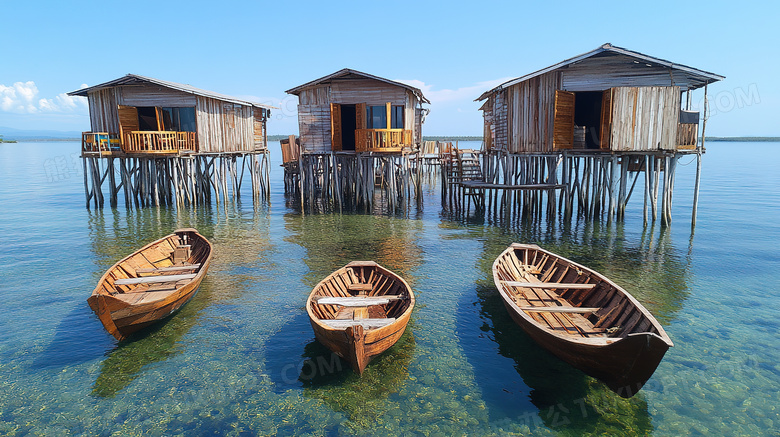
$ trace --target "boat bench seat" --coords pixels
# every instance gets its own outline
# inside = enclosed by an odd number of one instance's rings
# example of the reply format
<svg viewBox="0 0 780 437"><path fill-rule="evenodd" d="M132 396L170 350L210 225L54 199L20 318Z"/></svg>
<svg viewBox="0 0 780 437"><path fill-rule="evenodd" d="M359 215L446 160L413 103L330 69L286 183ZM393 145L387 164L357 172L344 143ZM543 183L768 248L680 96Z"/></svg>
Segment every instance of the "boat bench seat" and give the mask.
<svg viewBox="0 0 780 437"><path fill-rule="evenodd" d="M113 283L116 285L128 285L149 283L168 282L177 282L181 280L185 280L194 278L198 275L193 273L194 274L165 275L133 278L118 279Z"/></svg>
<svg viewBox="0 0 780 437"><path fill-rule="evenodd" d="M519 307L519 309L528 312L539 312L562 313L592 313L597 311L602 308L592 307L582 307L560 306L539 306L533 307Z"/></svg>
<svg viewBox="0 0 780 437"><path fill-rule="evenodd" d="M200 262L195 264L191 264L174 266L158 268L148 268L136 269L136 273L156 273L169 272L194 270L201 266Z"/></svg>
<svg viewBox="0 0 780 437"><path fill-rule="evenodd" d="M574 283L562 283L540 282L530 282L508 281L500 281L508 286L529 288L548 289L557 289L580 290L589 290L595 288L598 284Z"/></svg>
<svg viewBox="0 0 780 437"><path fill-rule="evenodd" d="M387 304L391 301L399 300L403 297L394 295L392 296L371 296L335 297L331 297L325 296L316 298L316 303L320 305L337 305L347 307L362 307Z"/></svg>
<svg viewBox="0 0 780 437"><path fill-rule="evenodd" d="M319 322L329 327L337 329L346 329L346 328L359 325L366 329L378 328L386 326L395 322L396 318L364 318L366 319L348 320L320 319Z"/></svg>

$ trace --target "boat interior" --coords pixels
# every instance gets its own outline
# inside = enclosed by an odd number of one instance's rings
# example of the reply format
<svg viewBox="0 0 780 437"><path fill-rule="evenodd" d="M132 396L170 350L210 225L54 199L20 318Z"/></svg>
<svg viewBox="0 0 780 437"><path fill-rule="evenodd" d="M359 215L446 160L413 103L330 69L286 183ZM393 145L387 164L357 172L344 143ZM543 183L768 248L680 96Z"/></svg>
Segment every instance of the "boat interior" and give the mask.
<svg viewBox="0 0 780 437"><path fill-rule="evenodd" d="M519 308L540 325L553 332L585 338L625 337L633 333L658 332L651 320L615 285L590 271L554 255L530 247L510 249L500 256L496 266L496 274L502 290Z"/></svg>
<svg viewBox="0 0 780 437"><path fill-rule="evenodd" d="M366 328L377 328L392 323L405 312L411 302L405 284L394 276L386 274L381 267L372 262L353 262L324 279L316 288L311 298L311 309L320 322L332 328L342 329L359 324Z"/></svg>
<svg viewBox="0 0 780 437"><path fill-rule="evenodd" d="M103 291L122 301L132 304L161 299L190 282L199 272L203 261L207 259L209 250L207 243L201 241L188 232L181 232L172 235L134 254L116 265L108 274L103 284Z"/></svg>

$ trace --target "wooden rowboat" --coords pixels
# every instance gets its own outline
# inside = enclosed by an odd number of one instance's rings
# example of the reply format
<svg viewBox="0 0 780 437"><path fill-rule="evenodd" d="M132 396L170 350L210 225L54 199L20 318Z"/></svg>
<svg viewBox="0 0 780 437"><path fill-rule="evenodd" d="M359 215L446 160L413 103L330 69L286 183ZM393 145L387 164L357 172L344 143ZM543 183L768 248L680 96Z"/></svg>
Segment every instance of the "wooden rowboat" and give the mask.
<svg viewBox="0 0 780 437"><path fill-rule="evenodd" d="M659 322L629 293L599 273L534 245L512 244L495 261L492 268L495 284L509 313L515 322L540 345L564 361L603 382L620 396L628 398L636 394L651 376L667 351L673 344Z"/></svg>
<svg viewBox="0 0 780 437"><path fill-rule="evenodd" d="M415 303L415 297L410 287L401 277L372 261L354 261L334 272L317 284L308 297L306 308L317 340L349 363L354 370L361 374L371 359L389 348L398 341L404 332Z"/></svg>
<svg viewBox="0 0 780 437"><path fill-rule="evenodd" d="M99 318L107 331L119 340L123 340L130 334L169 316L188 302L197 291L202 280L205 276L211 259L212 249L211 243L194 229L185 228L151 243L116 263L102 276L88 301L91 308Z"/></svg>

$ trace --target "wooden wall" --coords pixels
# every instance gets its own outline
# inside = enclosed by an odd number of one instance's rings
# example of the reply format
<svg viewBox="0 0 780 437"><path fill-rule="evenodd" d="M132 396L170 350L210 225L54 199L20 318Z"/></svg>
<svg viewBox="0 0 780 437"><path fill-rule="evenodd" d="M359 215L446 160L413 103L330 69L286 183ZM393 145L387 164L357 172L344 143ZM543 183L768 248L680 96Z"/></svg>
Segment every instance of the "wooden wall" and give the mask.
<svg viewBox="0 0 780 437"><path fill-rule="evenodd" d="M199 152L228 152L255 151L255 124L254 112L252 107L222 101L210 98L198 96L196 110L197 125L199 146Z"/></svg>
<svg viewBox="0 0 780 437"><path fill-rule="evenodd" d="M299 134L301 147L303 153L326 153L331 151L331 135L330 112L331 108L329 104L327 105L298 105Z"/></svg>
<svg viewBox="0 0 780 437"><path fill-rule="evenodd" d="M511 153L526 152L548 152L552 150L553 142L555 91L560 88L560 80L561 76L559 72L551 72L533 78L515 85L507 89L508 148Z"/></svg>
<svg viewBox="0 0 780 437"><path fill-rule="evenodd" d="M610 150L617 151L636 151L675 150L677 145L677 130L679 117L681 92L679 87L659 86L650 87L614 87L612 93L612 118L610 142Z"/></svg>
<svg viewBox="0 0 780 437"><path fill-rule="evenodd" d="M555 91L560 88L560 72L550 72L498 91L489 97L490 102L483 106L483 112L485 131L490 133L492 150L505 150L511 153L532 152L546 152L552 150L555 95Z"/></svg>
<svg viewBox="0 0 780 437"><path fill-rule="evenodd" d="M98 132L119 133L118 102L114 88L108 88L88 93L88 99L91 128L91 132Z"/></svg>

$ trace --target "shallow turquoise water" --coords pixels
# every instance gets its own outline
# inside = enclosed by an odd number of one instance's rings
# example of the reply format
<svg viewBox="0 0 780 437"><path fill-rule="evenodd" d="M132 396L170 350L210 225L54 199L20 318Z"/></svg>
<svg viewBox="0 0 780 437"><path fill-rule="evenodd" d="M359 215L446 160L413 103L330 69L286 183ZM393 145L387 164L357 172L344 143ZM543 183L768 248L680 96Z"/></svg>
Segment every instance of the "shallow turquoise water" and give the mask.
<svg viewBox="0 0 780 437"><path fill-rule="evenodd" d="M633 197L624 223L540 220L497 227L480 218L452 220L441 210L437 187L427 187L424 205L397 216L340 214L302 216L285 205L278 166L274 166L271 204L253 207L248 191L240 202L192 211L161 208L86 210L76 143L0 144L0 434L7 435L274 435L374 435L387 432L408 435L571 435L594 434L717 435L780 435L780 316L780 250L775 242L780 236L780 144L711 143L705 156L698 224L693 234L689 225L695 163L680 162L672 228L642 228L641 192ZM534 242L599 270L627 288L658 317L675 343L646 387L631 400L621 399L595 380L555 359L528 339L508 317L491 282L490 265L497 254L513 241ZM134 341L117 345L85 303L102 271L139 246L183 226L197 227L215 245L215 259L198 295L179 314ZM405 337L358 378L314 340L303 306L309 291L324 275L354 259L373 259L403 275L415 289L419 302Z"/></svg>

